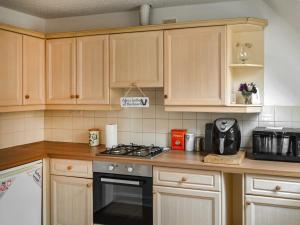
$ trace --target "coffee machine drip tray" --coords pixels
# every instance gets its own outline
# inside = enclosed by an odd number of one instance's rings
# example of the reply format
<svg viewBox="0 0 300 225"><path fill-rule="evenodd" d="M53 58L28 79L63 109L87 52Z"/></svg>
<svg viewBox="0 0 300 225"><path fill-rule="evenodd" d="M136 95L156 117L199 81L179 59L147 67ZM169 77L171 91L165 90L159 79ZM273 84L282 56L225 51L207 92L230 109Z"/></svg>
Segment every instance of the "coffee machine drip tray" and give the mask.
<svg viewBox="0 0 300 225"><path fill-rule="evenodd" d="M261 160L285 161L294 162L300 162L300 129L291 128L287 128L279 129L274 128L258 127L253 132L253 151L249 154L249 158Z"/></svg>

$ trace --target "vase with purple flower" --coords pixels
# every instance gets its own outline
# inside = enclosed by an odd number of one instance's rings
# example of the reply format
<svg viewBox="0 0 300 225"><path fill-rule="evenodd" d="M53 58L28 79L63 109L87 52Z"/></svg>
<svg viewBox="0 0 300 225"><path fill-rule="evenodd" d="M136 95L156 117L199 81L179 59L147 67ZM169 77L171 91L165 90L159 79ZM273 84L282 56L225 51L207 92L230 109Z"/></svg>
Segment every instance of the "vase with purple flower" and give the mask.
<svg viewBox="0 0 300 225"><path fill-rule="evenodd" d="M252 104L252 98L253 94L256 94L257 92L257 88L255 83L251 82L252 83L241 83L239 89L240 92L244 99L244 103L247 104Z"/></svg>

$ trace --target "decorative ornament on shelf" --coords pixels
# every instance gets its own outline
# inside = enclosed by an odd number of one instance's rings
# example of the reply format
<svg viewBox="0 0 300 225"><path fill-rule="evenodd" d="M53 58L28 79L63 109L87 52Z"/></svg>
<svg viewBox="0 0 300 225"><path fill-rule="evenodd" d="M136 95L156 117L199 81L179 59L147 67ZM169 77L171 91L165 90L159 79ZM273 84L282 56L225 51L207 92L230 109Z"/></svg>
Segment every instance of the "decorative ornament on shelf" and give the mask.
<svg viewBox="0 0 300 225"><path fill-rule="evenodd" d="M254 82L250 82L252 83L241 83L238 91L240 91L242 96L243 96L244 100L244 104L260 104L259 93L259 91Z"/></svg>
<svg viewBox="0 0 300 225"><path fill-rule="evenodd" d="M244 64L249 60L249 53L247 49L249 49L253 46L252 45L251 43L243 43L237 42L236 45L237 51L238 55L237 53L237 58L239 63Z"/></svg>

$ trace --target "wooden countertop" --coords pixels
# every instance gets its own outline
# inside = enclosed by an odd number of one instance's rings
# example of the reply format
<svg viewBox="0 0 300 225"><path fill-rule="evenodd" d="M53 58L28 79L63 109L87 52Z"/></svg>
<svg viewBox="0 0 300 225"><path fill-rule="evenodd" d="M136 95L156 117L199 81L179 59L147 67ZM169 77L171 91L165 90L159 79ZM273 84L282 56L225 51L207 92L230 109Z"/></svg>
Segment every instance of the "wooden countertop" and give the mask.
<svg viewBox="0 0 300 225"><path fill-rule="evenodd" d="M192 169L215 170L231 173L252 173L261 174L276 175L296 177L300 177L300 163L261 161L248 159L246 158L241 165L228 165L220 164L204 163L202 156L196 153L190 153L178 151L172 151L166 152L152 159L146 159L126 157L106 156L96 156L97 153L104 150L104 146L94 147L92 148L85 144L55 142L39 142L0 150L0 170L2 170L27 163L44 158L44 157L70 159L85 160L93 160L119 162L133 163L146 164L155 166L159 166Z"/></svg>

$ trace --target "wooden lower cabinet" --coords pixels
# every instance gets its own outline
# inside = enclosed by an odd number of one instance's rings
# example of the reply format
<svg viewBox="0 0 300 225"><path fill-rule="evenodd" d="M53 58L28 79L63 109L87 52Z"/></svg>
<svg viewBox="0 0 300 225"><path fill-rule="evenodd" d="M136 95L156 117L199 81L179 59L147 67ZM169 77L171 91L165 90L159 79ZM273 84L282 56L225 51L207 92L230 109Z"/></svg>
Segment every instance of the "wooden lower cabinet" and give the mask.
<svg viewBox="0 0 300 225"><path fill-rule="evenodd" d="M51 225L92 225L93 223L92 188L92 179L81 178L60 176L51 175Z"/></svg>
<svg viewBox="0 0 300 225"><path fill-rule="evenodd" d="M247 195L245 201L246 199L246 225L300 225L300 201L298 200L279 198L265 197L257 196L253 196Z"/></svg>
<svg viewBox="0 0 300 225"><path fill-rule="evenodd" d="M153 205L154 211L154 225L217 225L221 225L221 194L217 192L178 188L167 187L159 186L154 186L154 195L153 199L154 203Z"/></svg>

